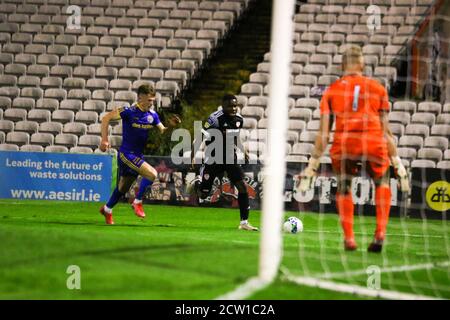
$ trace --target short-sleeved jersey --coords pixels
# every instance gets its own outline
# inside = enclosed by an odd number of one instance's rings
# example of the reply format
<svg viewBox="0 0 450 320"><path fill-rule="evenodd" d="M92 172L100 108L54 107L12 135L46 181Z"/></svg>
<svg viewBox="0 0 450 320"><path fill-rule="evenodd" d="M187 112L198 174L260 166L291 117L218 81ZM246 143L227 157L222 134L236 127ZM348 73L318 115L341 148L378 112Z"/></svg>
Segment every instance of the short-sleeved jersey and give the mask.
<svg viewBox="0 0 450 320"><path fill-rule="evenodd" d="M334 82L326 91L323 96L320 104L321 114L334 114L336 124L334 137L338 139L344 135L350 137L355 137L359 135L362 138L369 135L373 138L377 136L383 136L382 125L380 119L380 114L382 111L389 112L389 106L388 95L385 88L375 80L359 75L347 75Z"/></svg>
<svg viewBox="0 0 450 320"><path fill-rule="evenodd" d="M122 120L122 127L123 135L122 144L120 148L120 152L128 152L136 154L142 154L147 141L150 128L159 124L160 120L158 114L152 110L145 112L139 109L136 103L129 106L120 107L118 111Z"/></svg>
<svg viewBox="0 0 450 320"><path fill-rule="evenodd" d="M220 130L222 134L223 142L223 149L224 157L226 157L226 142L227 136L232 140L235 147L234 152L236 151L236 141L235 137L239 135L239 131L243 126L244 118L239 114L233 115L235 116L226 115L222 110L218 110L210 115L208 119L203 126L203 130L207 131L213 129ZM210 145L214 140L206 140L206 146Z"/></svg>

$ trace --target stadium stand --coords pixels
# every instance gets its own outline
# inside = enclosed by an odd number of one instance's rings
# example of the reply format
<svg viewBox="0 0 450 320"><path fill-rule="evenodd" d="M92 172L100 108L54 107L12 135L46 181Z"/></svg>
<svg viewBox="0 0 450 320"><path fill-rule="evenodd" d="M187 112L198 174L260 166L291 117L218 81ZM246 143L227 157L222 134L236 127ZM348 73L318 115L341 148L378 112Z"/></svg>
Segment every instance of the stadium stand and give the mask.
<svg viewBox="0 0 450 320"><path fill-rule="evenodd" d="M248 6L250 0L196 1L92 0L0 1L0 149L90 153L98 146L101 116L117 106L136 100L136 93L129 91L148 81L156 86L158 107L168 107L175 96L183 92ZM423 0L380 1L379 5L382 15L382 28L371 33L366 24L368 15L365 9L371 0L350 0L340 1L310 0L299 6L299 11L295 16L295 29L291 80L288 143L288 161L307 161L318 125L320 97L326 87L340 76L342 55L350 43L362 45L366 60L366 75L375 77L389 89L394 85L398 77L395 61L402 58L407 44L429 9L433 1ZM450 157L448 142L450 135L450 81L446 81L446 103L401 100L393 101L390 117L391 129L396 136L402 158L407 165L448 168ZM241 113L245 118L244 129L258 129L249 136L249 145L263 141L267 124L267 101L271 55L268 51L248 82L244 84L238 97L243 106ZM65 11L70 4L82 6L81 25L79 29L71 29L66 26L68 15ZM121 125L111 128L113 146L120 145ZM255 153L260 155L259 149L252 147ZM323 162L328 162L330 158L324 157Z"/></svg>
<svg viewBox="0 0 450 320"><path fill-rule="evenodd" d="M358 44L362 46L365 57L366 66L365 75L374 77L389 90L395 83L398 77L395 61L404 59L406 52L406 45L412 38L420 23L425 17L433 1L404 0L371 2L370 0L333 1L319 0L309 0L299 6L299 11L295 16L295 34L293 47L293 60L291 66L292 77L290 95L292 101L289 113L289 130L295 129L301 141L293 140L292 151L288 157L288 161L307 161L309 154L310 144L314 142L313 135L318 130L319 108L320 98L326 87L341 75L342 54L349 44ZM397 100L392 102L392 111L389 117L391 128L399 144L401 157L406 165L436 167L439 162L441 168L447 164L442 162L442 152L448 151L450 103L442 104L438 102ZM243 105L242 114L251 125L243 123L245 128L254 128L253 123L258 122L258 128L266 128L266 112L271 54L267 52L264 56L264 60L258 66L256 72L250 75L249 82L242 85L239 99ZM371 32L366 24L368 17L366 7L371 4L376 4L380 8L382 16L382 27ZM251 103L251 99L265 99L265 103L257 106ZM303 121L304 127L294 123L294 121ZM324 156L325 163L330 159Z"/></svg>
<svg viewBox="0 0 450 320"><path fill-rule="evenodd" d="M145 80L156 86L158 107L167 107L176 96L186 88L202 66L248 6L250 0L208 1L167 1L122 0L88 1L79 0L19 1L0 1L0 122L0 142L3 149L17 149L23 145L23 150L43 151L65 152L88 152L87 147L92 151L98 146L100 130L99 123L102 114L116 106L134 101L137 95L129 90L135 89ZM81 25L74 29L67 27L68 14L67 9L71 4L82 7ZM120 137L114 137L113 141L116 146L120 143ZM120 129L116 129L115 134L120 135Z"/></svg>

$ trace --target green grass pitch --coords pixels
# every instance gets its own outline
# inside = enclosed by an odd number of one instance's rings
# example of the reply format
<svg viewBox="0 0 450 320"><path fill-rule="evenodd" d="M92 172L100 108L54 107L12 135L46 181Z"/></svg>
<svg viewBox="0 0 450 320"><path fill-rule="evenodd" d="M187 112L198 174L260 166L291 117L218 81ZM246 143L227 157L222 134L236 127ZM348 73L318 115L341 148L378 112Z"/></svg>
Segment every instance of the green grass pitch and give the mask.
<svg viewBox="0 0 450 320"><path fill-rule="evenodd" d="M99 204L89 203L0 200L0 299L213 299L230 291L257 274L260 233L237 230L239 212L235 209L205 208L146 205L147 218L143 221L136 218L128 204L119 204L114 211L116 226L105 226L103 217L98 213ZM355 218L355 228L359 249L355 252L343 252L338 215L288 212L286 216L295 215L303 220L305 231L298 235L284 235L284 254L282 266L294 274L320 276L327 274L332 281L366 286L367 276L364 271L371 264L381 268L449 261L448 227L446 222L391 218L385 250L381 255L367 253L366 248L372 236L375 222L373 217ZM446 298L450 298L450 270L448 265L410 271L382 272L380 286L384 289ZM272 285L252 295L249 299L354 299L362 297L298 285L284 281L281 276ZM78 265L81 271L81 290L68 290L65 284L69 276L66 272L69 265ZM252 223L259 226L260 212L252 210L250 218ZM350 276L340 273L345 270L357 272Z"/></svg>

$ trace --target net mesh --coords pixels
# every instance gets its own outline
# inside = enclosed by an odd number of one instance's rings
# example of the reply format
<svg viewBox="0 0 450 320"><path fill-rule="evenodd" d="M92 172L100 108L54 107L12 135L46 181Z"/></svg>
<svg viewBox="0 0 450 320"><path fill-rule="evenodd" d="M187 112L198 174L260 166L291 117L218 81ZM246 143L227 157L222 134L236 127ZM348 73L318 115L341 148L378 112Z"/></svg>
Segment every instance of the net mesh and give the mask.
<svg viewBox="0 0 450 320"><path fill-rule="evenodd" d="M379 80L389 91L392 112L404 112L408 119L390 118L400 155L410 174L412 190L408 195L399 193L395 177L391 174L392 208L383 249L379 254L368 252L367 248L373 239L376 223L373 204L375 187L368 177L355 177L352 182L353 199L356 203L354 217L355 238L359 249L351 253L344 250L342 231L338 214L317 199L325 198L334 202L336 180L329 172L323 175L324 169L316 181L314 207L302 206L296 211L286 213L286 217L297 216L303 221L304 231L296 235L284 234L283 256L281 271L283 280L316 286L324 286L331 290L388 298L450 298L450 262L449 231L447 217L450 201L448 164L445 160L445 142L438 153L429 148L439 149L428 137L440 136L448 140L449 133L432 126L438 121L427 123L425 117L431 114L437 119L444 119L446 112L445 104L450 98L447 93L449 86L448 52L450 35L442 31L450 22L448 5L441 1L310 1L298 3L298 11L294 18L295 28L294 64L300 62L304 53L308 57L303 66L303 73L315 74L313 65L321 65L319 53L325 53L325 45L329 39L344 39L336 52L329 54L331 63L327 70L338 61L344 45L350 42L362 45L366 63L366 75ZM320 84L310 89L310 97L319 96L326 88L325 78L317 77ZM408 142L409 136L421 136L422 145L414 146ZM331 192L324 195L320 185L325 182L332 185ZM413 109L407 109L403 103L397 101L413 101ZM349 27L349 33L343 37L338 33ZM407 158L408 148L412 149L413 157ZM421 113L425 118L413 117L414 113ZM310 157L310 151L296 155ZM304 131L313 131L308 122ZM428 127L422 134L419 124ZM325 154L325 163L329 162L329 154ZM316 52L307 52L313 47ZM400 124L401 130L395 130Z"/></svg>

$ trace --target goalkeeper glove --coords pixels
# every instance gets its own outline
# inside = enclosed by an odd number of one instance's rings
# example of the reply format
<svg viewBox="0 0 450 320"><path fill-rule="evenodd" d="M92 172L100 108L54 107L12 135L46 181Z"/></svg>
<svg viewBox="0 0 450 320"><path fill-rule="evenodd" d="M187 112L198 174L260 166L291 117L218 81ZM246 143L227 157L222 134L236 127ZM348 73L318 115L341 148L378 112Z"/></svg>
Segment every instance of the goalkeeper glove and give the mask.
<svg viewBox="0 0 450 320"><path fill-rule="evenodd" d="M320 165L320 162L319 158L317 158L311 157L309 161L308 165L300 174L300 179L297 183L297 187L298 187L300 192L305 192L309 190L314 187L317 169L318 169Z"/></svg>
<svg viewBox="0 0 450 320"><path fill-rule="evenodd" d="M395 172L397 176L400 181L400 190L403 192L407 192L410 190L408 174L399 156L395 156L397 157L391 157L391 161L395 169Z"/></svg>

